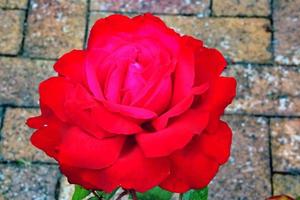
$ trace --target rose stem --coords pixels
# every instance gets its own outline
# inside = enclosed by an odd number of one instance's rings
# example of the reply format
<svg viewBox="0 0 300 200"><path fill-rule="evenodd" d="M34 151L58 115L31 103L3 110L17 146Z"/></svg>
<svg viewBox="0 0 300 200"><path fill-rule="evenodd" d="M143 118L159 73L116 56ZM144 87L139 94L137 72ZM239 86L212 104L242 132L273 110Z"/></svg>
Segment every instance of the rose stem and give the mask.
<svg viewBox="0 0 300 200"><path fill-rule="evenodd" d="M99 195L96 191L93 190L92 192L94 195L96 197L100 200L102 200L102 197L100 196Z"/></svg>
<svg viewBox="0 0 300 200"><path fill-rule="evenodd" d="M128 194L128 191L126 190L124 190L117 198L116 200L121 200L122 197Z"/></svg>
<svg viewBox="0 0 300 200"><path fill-rule="evenodd" d="M138 200L135 190L130 190L130 192L132 196L133 200Z"/></svg>

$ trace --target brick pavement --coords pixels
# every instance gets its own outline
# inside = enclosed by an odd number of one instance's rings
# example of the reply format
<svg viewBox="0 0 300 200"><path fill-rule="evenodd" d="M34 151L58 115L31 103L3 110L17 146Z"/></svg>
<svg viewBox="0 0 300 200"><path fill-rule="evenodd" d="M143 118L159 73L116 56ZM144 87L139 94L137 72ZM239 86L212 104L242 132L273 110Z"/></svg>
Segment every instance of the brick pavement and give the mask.
<svg viewBox="0 0 300 200"><path fill-rule="evenodd" d="M38 104L37 86L38 82L54 74L52 67L55 60L64 53L74 48L83 48L91 25L98 18L117 12L132 15L142 12L152 12L162 17L168 24L179 32L193 35L203 40L208 46L220 49L230 63L224 74L235 76L238 81L237 98L227 110L225 118L230 122L234 132L232 155L230 159L210 185L210 199L263 199L272 194L286 193L293 196L300 195L300 39L299 27L300 23L300 0L144 0L125 0L121 1L103 0L17 0L0 0L0 129L0 199L32 200L69 199L72 189L58 171L56 164L42 153L31 147L28 139L32 131L23 124L26 118L39 112L37 108Z"/></svg>

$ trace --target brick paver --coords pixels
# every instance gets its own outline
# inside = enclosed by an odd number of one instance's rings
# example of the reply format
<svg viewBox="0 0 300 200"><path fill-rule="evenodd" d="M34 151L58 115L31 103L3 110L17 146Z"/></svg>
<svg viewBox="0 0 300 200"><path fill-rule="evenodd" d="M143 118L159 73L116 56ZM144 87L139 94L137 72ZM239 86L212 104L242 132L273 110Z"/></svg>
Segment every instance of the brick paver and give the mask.
<svg viewBox="0 0 300 200"><path fill-rule="evenodd" d="M237 92L237 96L235 100L226 110L230 113L243 113L267 115L273 115L300 116L300 72L299 68L295 67L276 66L272 67L268 66L257 66L249 64L245 66L239 65L231 65L225 70L224 74L228 76L232 76L236 77L238 83Z"/></svg>
<svg viewBox="0 0 300 200"><path fill-rule="evenodd" d="M45 161L49 162L53 161L42 152L33 147L30 142L30 137L33 131L33 129L28 128L25 123L26 119L30 117L39 115L39 109L28 109L12 108L8 108L5 113L3 127L1 132L0 151L3 160L7 160L14 161L12 160L25 161Z"/></svg>
<svg viewBox="0 0 300 200"><path fill-rule="evenodd" d="M6 165L0 164L0 196L6 200L23 200L27 199L38 200L55 200L55 190L57 182L59 175L58 170L56 166L38 166L36 165L32 166L28 166Z"/></svg>
<svg viewBox="0 0 300 200"><path fill-rule="evenodd" d="M299 41L300 33L298 28L300 25L300 14L299 10L300 6L300 0L274 0L274 17L273 15L274 23L274 29L275 42L274 40L275 48L275 58L276 62L283 64L292 64L300 65L300 39Z"/></svg>
<svg viewBox="0 0 300 200"><path fill-rule="evenodd" d="M37 90L39 82L55 74L52 67L56 59L73 48L81 49L84 45L88 30L97 19L115 13L121 13L131 16L145 12L153 12L160 16L167 24L183 34L192 35L204 41L207 46L220 49L230 63L223 75L235 76L238 82L237 97L226 111L225 119L231 124L234 134L232 152L229 162L221 168L219 173L210 186L210 199L264 199L272 193L277 194L284 193L294 196L299 195L300 181L299 177L300 165L299 151L300 145L299 134L300 124L300 33L298 29L300 20L300 1L296 0L150 0L53 0L0 0L0 159L0 200L17 199L50 200L54 199L65 200L70 199L73 189L59 173L56 165L40 151L33 148L29 142L31 130L25 126L25 119L38 113L38 95Z"/></svg>
<svg viewBox="0 0 300 200"><path fill-rule="evenodd" d="M261 117L257 118L253 117L229 116L225 116L225 120L229 122L233 131L233 143L231 151L231 156L228 163L220 169L219 173L210 185L210 197L212 200L237 199L259 199L262 197L270 196L271 192L269 161L268 136L268 128L267 119Z"/></svg>
<svg viewBox="0 0 300 200"><path fill-rule="evenodd" d="M7 105L5 104L16 106L37 106L39 97L37 92L39 82L55 74L52 68L53 62L51 61L35 60L20 58L0 57L0 65L1 69L0 78L0 105Z"/></svg>
<svg viewBox="0 0 300 200"><path fill-rule="evenodd" d="M26 9L28 4L28 0L0 0L0 8L18 9Z"/></svg>
<svg viewBox="0 0 300 200"><path fill-rule="evenodd" d="M225 0L227 1L221 0L214 0L213 3L213 14L217 16L268 16L270 13L270 5L269 0Z"/></svg>
<svg viewBox="0 0 300 200"><path fill-rule="evenodd" d="M273 161L273 167L275 171L291 171L291 172L295 170L300 169L300 152L299 154L300 146L300 119L272 119L271 122L272 149Z"/></svg>
<svg viewBox="0 0 300 200"><path fill-rule="evenodd" d="M292 175L287 175L275 174L273 178L274 194L277 195L285 193L286 194L295 197L299 197L300 195L300 176Z"/></svg>
<svg viewBox="0 0 300 200"><path fill-rule="evenodd" d="M144 1L138 0L124 0L120 1L102 0L91 0L91 4L90 9L92 10L101 11L136 12L140 13L147 12L157 13L162 14L162 13L167 14L196 14L201 17L206 16L210 13L209 7L212 0L148 0Z"/></svg>
<svg viewBox="0 0 300 200"><path fill-rule="evenodd" d="M5 54L9 54L14 55L18 53L21 47L21 43L23 36L23 24L25 13L24 11L18 10L4 10L0 9L0 20L1 18L0 25L0 53Z"/></svg>
<svg viewBox="0 0 300 200"><path fill-rule="evenodd" d="M86 4L85 0L74 0L70 1L66 0L59 1L37 0L31 1L31 4L28 19L28 25L25 43L25 54L31 57L57 58L63 54L75 48L83 48L83 42L85 30L85 18Z"/></svg>

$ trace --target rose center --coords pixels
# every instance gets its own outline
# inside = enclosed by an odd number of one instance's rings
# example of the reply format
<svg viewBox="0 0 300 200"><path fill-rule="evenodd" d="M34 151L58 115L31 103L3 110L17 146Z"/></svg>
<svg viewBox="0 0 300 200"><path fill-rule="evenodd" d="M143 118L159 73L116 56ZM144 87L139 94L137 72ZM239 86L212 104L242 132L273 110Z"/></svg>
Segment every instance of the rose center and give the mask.
<svg viewBox="0 0 300 200"><path fill-rule="evenodd" d="M145 86L146 82L146 81L143 76L143 70L144 72L143 66L136 62L129 64L126 76L124 81L123 92L124 90L123 103L128 104L134 97L138 95L139 91Z"/></svg>

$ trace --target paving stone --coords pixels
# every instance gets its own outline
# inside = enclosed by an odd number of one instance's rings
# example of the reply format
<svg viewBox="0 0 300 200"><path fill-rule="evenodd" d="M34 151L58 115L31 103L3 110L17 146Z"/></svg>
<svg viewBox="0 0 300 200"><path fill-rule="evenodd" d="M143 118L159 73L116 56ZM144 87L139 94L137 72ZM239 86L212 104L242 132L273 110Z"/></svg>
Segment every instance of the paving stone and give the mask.
<svg viewBox="0 0 300 200"><path fill-rule="evenodd" d="M270 46L271 36L269 29L270 24L267 19L255 18L211 18L201 19L194 17L172 16L164 16L162 17L166 22L167 24L179 32L185 34L192 35L204 41L207 46L219 49L226 57L234 62L238 61L259 62L269 62L271 58L271 54L269 50Z"/></svg>
<svg viewBox="0 0 300 200"><path fill-rule="evenodd" d="M143 13L147 12L156 13L179 14L198 14L198 16L208 16L210 11L209 8L211 0L148 0L144 1L138 0L125 0L121 1L101 0L91 0L91 5L90 9L100 11L135 12Z"/></svg>
<svg viewBox="0 0 300 200"><path fill-rule="evenodd" d="M21 48L21 44L23 36L22 37L23 31L23 25L25 14L25 12L20 10L4 10L0 9L0 19L1 17L0 26L0 53L5 54L17 54Z"/></svg>
<svg viewBox="0 0 300 200"><path fill-rule="evenodd" d="M4 160L35 161L43 161L52 162L54 161L47 156L41 151L34 147L30 142L30 137L34 130L27 127L25 123L27 118L39 115L39 110L37 109L8 108L5 113L3 127L1 133L0 150L0 154Z"/></svg>
<svg viewBox="0 0 300 200"><path fill-rule="evenodd" d="M225 0L227 1L221 0L213 0L213 13L217 16L268 16L270 13L270 5L269 0L241 0L243 1L237 0Z"/></svg>
<svg viewBox="0 0 300 200"><path fill-rule="evenodd" d="M300 155L299 151L300 147L300 119L272 119L271 122L272 149L273 163L273 169L276 171L300 171Z"/></svg>
<svg viewBox="0 0 300 200"><path fill-rule="evenodd" d="M275 58L276 62L283 64L293 64L300 65L300 34L298 27L300 27L300 0L274 0L274 14L273 16L275 32L274 31L275 43Z"/></svg>
<svg viewBox="0 0 300 200"><path fill-rule="evenodd" d="M250 65L246 66L236 65L230 65L225 71L224 75L229 76L234 76L237 80L237 95L234 101L226 110L229 113L244 113L257 114L278 115L276 114L285 115L300 115L300 69L296 67L274 66L258 66Z"/></svg>
<svg viewBox="0 0 300 200"><path fill-rule="evenodd" d="M57 0L53 1L47 0L33 0L31 3L31 7L28 18L28 25L25 43L25 55L28 55L32 57L37 57L56 58L73 49L79 49L83 48L83 43L85 30L86 2L85 0Z"/></svg>
<svg viewBox="0 0 300 200"><path fill-rule="evenodd" d="M177 31L183 34L192 35L204 41L207 46L217 48L229 59L235 61L264 62L270 62L271 54L268 49L270 45L271 35L267 28L270 24L268 20L264 19L250 18L205 18L203 19L195 17L173 16L160 16L169 26L174 28ZM90 18L90 28L97 19L105 17L112 13L92 12Z"/></svg>
<svg viewBox="0 0 300 200"><path fill-rule="evenodd" d="M300 197L300 176L283 175L279 174L275 174L273 177L273 183L274 191L274 195L285 194L295 198L298 197Z"/></svg>
<svg viewBox="0 0 300 200"><path fill-rule="evenodd" d="M0 7L4 8L15 9L27 9L28 0L0 0Z"/></svg>
<svg viewBox="0 0 300 200"><path fill-rule="evenodd" d="M228 163L222 167L215 178L209 186L210 190L209 194L210 199L217 200L229 199L232 200L241 200L264 199L271 195L270 171L269 160L268 133L268 126L266 118L261 118L238 116L226 116L225 119L230 125L233 131L233 142L231 152L231 156Z"/></svg>
<svg viewBox="0 0 300 200"><path fill-rule="evenodd" d="M60 191L58 200L68 200L72 199L72 196L74 192L74 185L69 183L66 177L64 175L60 180Z"/></svg>
<svg viewBox="0 0 300 200"><path fill-rule="evenodd" d="M26 167L10 165L5 165L1 164L0 167L0 192L4 200L22 200L26 199L35 200L55 200L55 190L59 174L58 170L56 166L40 166L34 165Z"/></svg>
<svg viewBox="0 0 300 200"><path fill-rule="evenodd" d="M37 106L39 97L38 96L38 90L37 90L39 82L55 74L52 68L53 63L52 61L32 60L30 59L16 58L0 57L0 67L1 71L0 76L0 104L3 105L4 104L22 106Z"/></svg>

